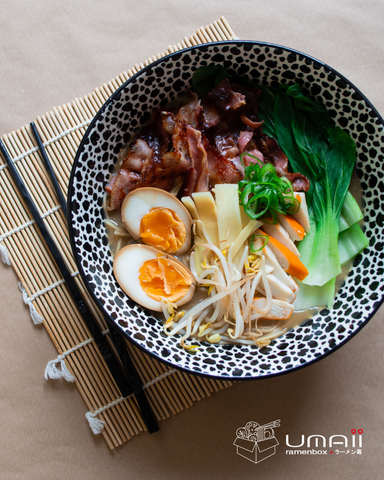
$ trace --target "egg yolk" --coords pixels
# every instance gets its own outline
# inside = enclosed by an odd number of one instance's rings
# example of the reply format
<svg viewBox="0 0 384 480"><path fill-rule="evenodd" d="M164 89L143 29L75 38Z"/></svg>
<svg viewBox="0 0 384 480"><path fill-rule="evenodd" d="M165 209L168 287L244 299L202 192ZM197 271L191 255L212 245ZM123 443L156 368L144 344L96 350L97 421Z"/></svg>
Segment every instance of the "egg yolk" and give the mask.
<svg viewBox="0 0 384 480"><path fill-rule="evenodd" d="M185 225L177 214L173 211L167 208L160 207L158 208L152 208L142 219L140 225L140 235L144 243L158 248L167 253L173 253L180 249L185 242L187 234Z"/></svg>
<svg viewBox="0 0 384 480"><path fill-rule="evenodd" d="M139 270L139 278L140 284L144 292L150 297L159 301L163 298L171 302L176 302L181 299L187 294L192 283L190 276L179 266L175 263L163 257L158 258L146 261Z"/></svg>

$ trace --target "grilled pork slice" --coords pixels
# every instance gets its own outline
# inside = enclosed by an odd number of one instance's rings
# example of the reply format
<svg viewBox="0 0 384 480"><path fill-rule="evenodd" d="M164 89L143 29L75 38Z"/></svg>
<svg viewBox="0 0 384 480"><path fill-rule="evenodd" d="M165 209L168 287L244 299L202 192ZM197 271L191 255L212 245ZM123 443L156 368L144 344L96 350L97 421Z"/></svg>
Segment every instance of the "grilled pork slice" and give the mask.
<svg viewBox="0 0 384 480"><path fill-rule="evenodd" d="M266 162L273 164L276 169L277 173L280 177L284 177L291 181L294 191L308 191L310 184L309 179L300 173L290 173L288 170L288 159L277 143L276 140L266 135L264 135L259 139L260 149L264 156Z"/></svg>

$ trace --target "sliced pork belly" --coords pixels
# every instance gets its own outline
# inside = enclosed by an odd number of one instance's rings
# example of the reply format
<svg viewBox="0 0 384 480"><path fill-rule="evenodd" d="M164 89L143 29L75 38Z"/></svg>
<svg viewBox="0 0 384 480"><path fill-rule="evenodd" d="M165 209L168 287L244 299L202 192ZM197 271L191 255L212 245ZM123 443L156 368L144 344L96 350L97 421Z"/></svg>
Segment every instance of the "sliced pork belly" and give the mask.
<svg viewBox="0 0 384 480"><path fill-rule="evenodd" d="M170 148L172 138L170 134L164 127L164 116L161 112L156 112L151 122L143 127L141 131L135 138L118 174L111 179L105 190L111 193L110 194L108 209L113 210L119 208L126 195L138 187L149 186L160 188L166 190L170 190L173 186L174 180L189 170L190 166L189 161L179 155L169 155L168 152Z"/></svg>
<svg viewBox="0 0 384 480"><path fill-rule="evenodd" d="M211 187L218 183L219 184L225 183L236 184L243 179L243 169L240 170L239 165L228 159L219 154L216 149L210 146L206 148L207 153L207 157L210 180L210 185Z"/></svg>
<svg viewBox="0 0 384 480"><path fill-rule="evenodd" d="M202 110L200 116L200 127L202 131L211 128L220 123L220 117L217 109L213 103L206 99L202 99Z"/></svg>
<svg viewBox="0 0 384 480"><path fill-rule="evenodd" d="M271 162L275 167L278 174L291 180L295 191L308 190L310 181L300 173L289 173L288 168L288 160L274 139L262 134L262 122L258 117L258 103L261 90L237 84L224 78L201 102L195 93L191 93L189 101L180 107L160 110L155 112L150 122L146 124L135 138L118 174L113 176L106 188L110 195L108 208L112 210L119 207L126 194L135 189L144 186L158 187L169 191L173 188L175 180L183 181L178 197L188 196L195 192L207 191L218 183L237 183L244 178L244 166L260 161L264 163ZM239 156L244 153L250 153L243 157L243 165Z"/></svg>
<svg viewBox="0 0 384 480"><path fill-rule="evenodd" d="M209 172L207 154L202 142L202 136L201 132L187 125L184 129L185 136L189 152L190 168L186 179L178 194L178 198L189 196L194 192L203 192L209 190Z"/></svg>
<svg viewBox="0 0 384 480"><path fill-rule="evenodd" d="M192 92L191 95L191 100L185 105L179 108L177 116L177 122L181 123L184 125L188 125L196 129L200 124L200 117L202 113L202 107L201 103L196 94Z"/></svg>
<svg viewBox="0 0 384 480"><path fill-rule="evenodd" d="M129 152L122 165L122 169L132 171L138 173L142 171L144 165L148 163L152 159L153 151L145 140L138 138Z"/></svg>
<svg viewBox="0 0 384 480"><path fill-rule="evenodd" d="M141 186L141 176L138 174L121 168L117 175L112 178L106 189L110 194L109 204L107 207L108 210L114 210L119 208L126 195L131 191Z"/></svg>
<svg viewBox="0 0 384 480"><path fill-rule="evenodd" d="M243 123L248 126L254 130L258 129L264 124L264 120L260 121L253 121L250 119L244 114L243 113L240 117Z"/></svg>
<svg viewBox="0 0 384 480"><path fill-rule="evenodd" d="M264 163L264 157L262 153L257 149L253 140L254 132L249 130L241 132L239 137L238 142L240 154L245 153L243 152L249 153L257 158ZM249 156L244 156L243 161L245 166L249 166L252 163L256 163L255 159Z"/></svg>
<svg viewBox="0 0 384 480"><path fill-rule="evenodd" d="M277 173L280 177L284 177L291 181L294 191L308 191L310 184L308 178L300 173L290 173L288 170L288 159L279 146L276 140L263 134L259 141L260 145L260 149L264 156L266 162L273 164L276 169Z"/></svg>
<svg viewBox="0 0 384 480"><path fill-rule="evenodd" d="M232 90L231 84L228 78L224 78L218 85L207 94L206 98L211 102L222 112L227 112L230 110L235 110L245 105L246 104L245 97L246 96L238 92Z"/></svg>
<svg viewBox="0 0 384 480"><path fill-rule="evenodd" d="M239 136L238 143L238 145L240 153L243 153L245 149L252 139L254 134L254 132L249 130L245 131L242 131Z"/></svg>
<svg viewBox="0 0 384 480"><path fill-rule="evenodd" d="M250 106L251 106L256 109L255 114L257 114L257 109L259 98L262 92L261 88L256 88L240 84L236 82L231 82L231 88L235 91L241 94L245 97L246 103L248 107L248 111Z"/></svg>
<svg viewBox="0 0 384 480"><path fill-rule="evenodd" d="M172 112L162 111L161 116L163 127L170 135L173 135L175 128L176 121Z"/></svg>

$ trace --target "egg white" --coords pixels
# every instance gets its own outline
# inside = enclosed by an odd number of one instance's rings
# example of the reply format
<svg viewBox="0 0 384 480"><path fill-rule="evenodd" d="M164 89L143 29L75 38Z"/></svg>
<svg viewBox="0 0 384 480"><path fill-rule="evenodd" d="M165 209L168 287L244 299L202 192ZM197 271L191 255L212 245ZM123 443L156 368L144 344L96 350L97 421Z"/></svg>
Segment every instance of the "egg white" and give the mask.
<svg viewBox="0 0 384 480"><path fill-rule="evenodd" d="M188 211L184 206L177 198L165 191L160 189L149 187L145 187L135 190L126 196L121 207L121 214L122 220L129 234L137 241L140 237L140 224L142 219L151 209L161 207L170 209L178 215L185 226L187 235L184 243L180 249L172 254L182 254L188 251L191 243L191 236L192 220Z"/></svg>
<svg viewBox="0 0 384 480"><path fill-rule="evenodd" d="M137 303L148 309L156 311L162 311L161 302L149 297L142 289L139 278L140 273L139 271L144 262L158 258L160 254L169 260L176 263L191 277L192 283L186 295L176 303L177 306L185 304L192 299L195 291L195 280L192 274L181 262L169 255L165 254L150 246L136 244L134 245L129 245L121 249L117 254L114 260L113 269L116 280L124 292Z"/></svg>

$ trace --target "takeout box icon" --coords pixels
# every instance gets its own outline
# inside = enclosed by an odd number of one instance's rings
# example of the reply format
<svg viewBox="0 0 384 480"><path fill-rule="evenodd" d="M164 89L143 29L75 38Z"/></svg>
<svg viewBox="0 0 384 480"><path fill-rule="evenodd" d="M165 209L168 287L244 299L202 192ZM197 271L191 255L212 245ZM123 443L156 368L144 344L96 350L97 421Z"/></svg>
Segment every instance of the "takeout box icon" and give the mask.
<svg viewBox="0 0 384 480"><path fill-rule="evenodd" d="M237 437L233 443L236 446L237 454L255 463L258 463L263 460L270 457L276 453L276 448L279 443L275 436L274 431L272 427L280 427L280 420L277 420L268 424L261 426L256 422L248 422L245 427L240 427L236 432Z"/></svg>

